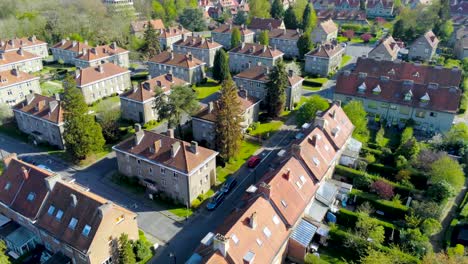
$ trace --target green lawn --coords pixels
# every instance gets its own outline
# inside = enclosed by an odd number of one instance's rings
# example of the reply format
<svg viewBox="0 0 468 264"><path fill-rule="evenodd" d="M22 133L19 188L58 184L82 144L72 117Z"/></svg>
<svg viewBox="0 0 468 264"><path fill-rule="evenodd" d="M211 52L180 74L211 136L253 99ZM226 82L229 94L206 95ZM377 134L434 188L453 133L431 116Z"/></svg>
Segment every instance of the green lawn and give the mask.
<svg viewBox="0 0 468 264"><path fill-rule="evenodd" d="M101 106L107 106L105 105L109 102L112 103L112 107L116 107L116 109L120 101L120 97L118 96L111 96L113 97L108 97L90 106L89 107L88 109L97 113L98 112L100 111Z"/></svg>
<svg viewBox="0 0 468 264"><path fill-rule="evenodd" d="M144 245L146 247L149 249L150 254L148 254L148 256L140 261L137 262L137 264L144 264L148 262L154 255L154 251L151 249L153 245L150 241L148 241L145 235L144 231L140 230L139 231L139 239Z"/></svg>
<svg viewBox="0 0 468 264"><path fill-rule="evenodd" d="M48 96L52 96L57 93L62 93L63 91L63 87L61 83L59 82L49 81L47 81L40 84L41 88L42 94Z"/></svg>
<svg viewBox="0 0 468 264"><path fill-rule="evenodd" d="M247 141L243 140L241 146L241 148L236 158L227 163L225 167L217 166L217 182L222 183L226 180L226 178L238 170L254 153L257 149L258 150L261 146L258 142Z"/></svg>
<svg viewBox="0 0 468 264"><path fill-rule="evenodd" d="M73 163L81 167L90 165L103 158L108 155L112 150L112 146L115 144L106 144L103 148L103 150L99 152L94 153L88 156L86 159L78 161L73 160L69 153L68 153L64 150L52 150L48 151L48 154L54 156L63 160L70 163Z"/></svg>
<svg viewBox="0 0 468 264"><path fill-rule="evenodd" d="M328 78L320 77L316 78L310 77L304 77L304 80L307 81L319 83L323 84L327 82L328 80Z"/></svg>
<svg viewBox="0 0 468 264"><path fill-rule="evenodd" d="M328 82L328 78L318 77L320 78L305 77L304 80L303 85L303 89L314 91L317 91L321 89L324 83Z"/></svg>
<svg viewBox="0 0 468 264"><path fill-rule="evenodd" d="M201 100L207 97L220 90L222 86L215 81L211 79L208 79L208 80L206 83L197 85L194 89L196 91L198 100Z"/></svg>
<svg viewBox="0 0 468 264"><path fill-rule="evenodd" d="M285 122L279 121L270 121L272 122L264 123L258 123L258 125L256 129L251 131L250 134L252 136L259 136L259 135L263 137L264 136L268 133L270 133L270 136L280 128L284 123Z"/></svg>
<svg viewBox="0 0 468 264"><path fill-rule="evenodd" d="M343 264L348 263L344 260L342 252L337 251L334 249L321 246L318 251L320 255L320 259L321 259L328 262L328 263L337 264Z"/></svg>
<svg viewBox="0 0 468 264"><path fill-rule="evenodd" d="M350 61L352 57L349 55L344 55L342 58L341 65L340 63L340 68L342 68L344 66Z"/></svg>

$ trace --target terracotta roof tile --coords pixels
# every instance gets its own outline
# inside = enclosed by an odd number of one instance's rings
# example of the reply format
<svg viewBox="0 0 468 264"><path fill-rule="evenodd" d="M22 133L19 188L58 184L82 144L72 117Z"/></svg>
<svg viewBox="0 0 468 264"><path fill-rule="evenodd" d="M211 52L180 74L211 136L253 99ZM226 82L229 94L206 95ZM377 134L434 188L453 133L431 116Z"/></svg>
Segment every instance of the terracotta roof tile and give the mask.
<svg viewBox="0 0 468 264"><path fill-rule="evenodd" d="M206 64L206 63L194 57L191 53L185 54L177 53L170 51L163 51L150 59L149 62L171 65L179 67L187 68L191 68L201 66Z"/></svg>
<svg viewBox="0 0 468 264"><path fill-rule="evenodd" d="M277 49L273 48L272 47L254 43L242 43L242 44L230 50L228 53L235 53L261 57L272 58L280 57L284 55L284 53Z"/></svg>
<svg viewBox="0 0 468 264"><path fill-rule="evenodd" d="M29 52L28 52L21 49L14 51L10 51L2 53L0 53L0 66L9 64L13 63L17 63L23 61L33 59L40 59L40 57Z"/></svg>
<svg viewBox="0 0 468 264"><path fill-rule="evenodd" d="M34 94L30 94L26 96L26 99L12 108L15 110L32 115L38 118L46 120L56 124L60 124L63 123L63 108L60 103L54 98L41 95L36 93ZM52 106L52 111L50 110Z"/></svg>
<svg viewBox="0 0 468 264"><path fill-rule="evenodd" d="M220 48L222 45L216 42L211 39L207 39L203 37L199 37L187 36L173 44L175 45L193 48L208 49Z"/></svg>
<svg viewBox="0 0 468 264"><path fill-rule="evenodd" d="M130 71L112 63L106 63L93 67L88 67L80 70L79 76L75 76L75 80L78 87L81 87L103 79L119 75L130 72Z"/></svg>
<svg viewBox="0 0 468 264"><path fill-rule="evenodd" d="M92 47L87 44L87 41L85 42L84 43L72 40L66 40L64 39L54 45L53 48L65 50L72 51L76 53L80 53L84 50L82 49L86 49L88 50L92 48Z"/></svg>
<svg viewBox="0 0 468 264"><path fill-rule="evenodd" d="M208 159L217 155L217 152L211 150L200 146L198 148L198 154L193 153L190 147L190 143L174 138L148 131L141 130L143 136L139 143L140 144L135 144L135 136L131 137L115 146L113 148L119 151L127 152L140 157L148 159L156 163L173 168L184 173L190 173L197 167ZM177 142L181 147L173 158L171 154L171 146ZM154 143L159 140L161 140L161 148L157 153L153 153Z"/></svg>
<svg viewBox="0 0 468 264"><path fill-rule="evenodd" d="M186 29L181 26L177 26L175 27L169 27L161 31L160 38L168 38L181 35L184 34L192 34L192 32Z"/></svg>
<svg viewBox="0 0 468 264"><path fill-rule="evenodd" d="M236 75L235 74L235 78L240 78L254 80L267 83L268 81L268 77L269 71L268 67L264 66L254 66L241 72ZM296 74L291 75L288 75L288 82L291 87L304 80L302 77Z"/></svg>
<svg viewBox="0 0 468 264"><path fill-rule="evenodd" d="M270 38L285 39L294 40L298 40L302 34L298 30L286 29L274 29L268 32Z"/></svg>
<svg viewBox="0 0 468 264"><path fill-rule="evenodd" d="M320 117L326 121L326 124L323 130L327 136L329 140L334 146L336 150L342 149L345 145L347 141L352 135L353 129L354 131L354 126L345 113L341 107L333 103L330 108L323 112Z"/></svg>
<svg viewBox="0 0 468 264"><path fill-rule="evenodd" d="M319 47L314 50L311 50L308 54L307 52L306 56L312 56L328 58L332 57L339 53L344 51L344 48L340 45L336 43L332 43L328 42L329 43L320 44Z"/></svg>
<svg viewBox="0 0 468 264"><path fill-rule="evenodd" d="M20 38L15 38L7 40L0 40L0 52L5 52L14 50L18 50L19 48L30 47L38 45L48 44L45 42L37 39L35 35L31 37L27 38L26 37Z"/></svg>
<svg viewBox="0 0 468 264"><path fill-rule="evenodd" d="M135 21L131 22L131 27L133 32L143 32L146 30L148 23L148 21L147 20L144 20L140 21ZM149 20L151 24L155 30L161 30L165 28L163 21L160 19Z"/></svg>
<svg viewBox="0 0 468 264"><path fill-rule="evenodd" d="M255 17L253 18L252 19L250 25L249 23L249 28L255 30L270 30L280 28L283 22L283 21L279 19L269 18L261 18Z"/></svg>
<svg viewBox="0 0 468 264"><path fill-rule="evenodd" d="M115 42L111 44L99 46L88 49L84 49L81 54L76 57L76 59L87 61L92 61L117 55L118 54L128 53L128 51L124 49L117 46Z"/></svg>
<svg viewBox="0 0 468 264"><path fill-rule="evenodd" d="M39 77L34 76L25 72L22 72L18 70L15 69L13 70L4 71L0 72L0 88L9 86L26 81L39 80Z"/></svg>
<svg viewBox="0 0 468 264"><path fill-rule="evenodd" d="M239 28L241 33L241 35L247 35L254 34L254 32L248 29L244 26L240 26L229 24L224 24L220 25L212 31L218 33L220 33L231 34L233 28Z"/></svg>
<svg viewBox="0 0 468 264"><path fill-rule="evenodd" d="M338 31L338 27L337 26L333 21L332 19L330 19L320 22L319 26L323 29L326 34L330 34Z"/></svg>
<svg viewBox="0 0 468 264"><path fill-rule="evenodd" d="M141 83L140 87L127 91L120 96L126 98L139 102L143 102L152 98L155 96L155 92L156 87L160 87L164 93L170 93L172 86L177 85L189 85L186 81L175 77L170 73L162 75L143 82Z"/></svg>
<svg viewBox="0 0 468 264"><path fill-rule="evenodd" d="M212 108L210 112L210 105L208 105L202 108L200 112L193 116L195 117L213 122L216 122L219 109L218 101L221 94L219 92L215 94L216 98L211 102L208 104L212 104ZM243 114L248 109L255 104L259 102L259 100L254 97L248 96L246 98L238 95L238 102L236 103L240 104Z"/></svg>

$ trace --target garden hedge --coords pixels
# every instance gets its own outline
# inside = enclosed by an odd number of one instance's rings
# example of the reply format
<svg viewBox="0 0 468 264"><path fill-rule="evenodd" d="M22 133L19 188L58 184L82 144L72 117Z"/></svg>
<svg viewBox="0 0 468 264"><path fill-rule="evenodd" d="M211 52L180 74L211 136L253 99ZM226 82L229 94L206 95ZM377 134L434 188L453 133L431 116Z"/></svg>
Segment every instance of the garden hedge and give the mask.
<svg viewBox="0 0 468 264"><path fill-rule="evenodd" d="M356 223L359 219L359 214L355 212L342 208L341 208L337 216L337 223L342 226L353 229L355 227ZM388 239L391 237L392 233L394 233L394 239L396 239L395 237L395 233L400 233L398 232L394 232L398 230L398 229L394 224L380 220L381 219L374 218L379 222L377 223L383 227L384 227L385 233L385 238Z"/></svg>
<svg viewBox="0 0 468 264"><path fill-rule="evenodd" d="M376 194L367 193L357 189L352 189L351 195L356 198L356 203L359 205L367 201L373 206L375 210L384 212L384 218L391 220L404 220L405 216L408 212L409 208L406 206L397 204L391 201L380 199Z"/></svg>

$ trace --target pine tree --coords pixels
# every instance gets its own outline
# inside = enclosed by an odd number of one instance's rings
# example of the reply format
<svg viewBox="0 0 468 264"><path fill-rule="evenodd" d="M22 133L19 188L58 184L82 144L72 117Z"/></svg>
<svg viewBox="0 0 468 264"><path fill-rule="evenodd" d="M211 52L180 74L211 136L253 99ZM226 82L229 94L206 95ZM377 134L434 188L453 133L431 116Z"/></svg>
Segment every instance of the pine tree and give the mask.
<svg viewBox="0 0 468 264"><path fill-rule="evenodd" d="M148 25L144 33L144 44L141 50L146 58L150 58L156 55L160 50L160 44L157 32L156 31L150 22L151 21L147 21Z"/></svg>
<svg viewBox="0 0 468 264"><path fill-rule="evenodd" d="M285 106L286 96L285 91L287 87L288 83L288 79L287 74L284 63L281 61L279 61L270 73L269 76L269 80L267 94L267 109L269 116L274 118L279 116L283 110Z"/></svg>
<svg viewBox="0 0 468 264"><path fill-rule="evenodd" d="M279 19L283 19L285 12L282 2L283 1L278 0L274 0L272 4L270 13L272 18Z"/></svg>
<svg viewBox="0 0 468 264"><path fill-rule="evenodd" d="M241 33L239 29L240 28L235 27L232 29L231 38L231 48L233 48L241 44Z"/></svg>
<svg viewBox="0 0 468 264"><path fill-rule="evenodd" d="M285 13L284 20L285 27L288 29L297 29L298 27L298 21L292 6L289 6Z"/></svg>
<svg viewBox="0 0 468 264"><path fill-rule="evenodd" d="M133 251L133 247L131 241L129 241L128 236L128 235L124 233L123 232L119 238L119 263L131 264L135 264L136 263L136 259L135 255Z"/></svg>
<svg viewBox="0 0 468 264"><path fill-rule="evenodd" d="M64 114L64 138L67 152L69 152L76 160L85 159L90 154L102 150L105 142L100 125L94 121L94 116L87 114L88 110L88 107L85 102L84 97L81 92L76 86L73 76L67 75L64 81L64 98L63 102Z"/></svg>
<svg viewBox="0 0 468 264"><path fill-rule="evenodd" d="M297 42L297 46L299 51L299 54L300 58L303 58L305 54L306 54L312 49L313 45L313 44L310 38L310 33L306 32L307 33L302 34L298 40Z"/></svg>
<svg viewBox="0 0 468 264"><path fill-rule="evenodd" d="M213 69L212 71L213 75L213 79L217 80L220 83L226 79L230 78L229 66L228 61L228 56L226 52L222 49L219 49L216 53L215 55Z"/></svg>
<svg viewBox="0 0 468 264"><path fill-rule="evenodd" d="M313 4L308 3L304 11L302 23L301 25L304 32L312 32L312 30L316 27L317 21L317 17L314 9L312 5Z"/></svg>
<svg viewBox="0 0 468 264"><path fill-rule="evenodd" d="M269 43L269 31L267 30L262 30L258 38L259 43L263 45L267 45L268 47Z"/></svg>
<svg viewBox="0 0 468 264"><path fill-rule="evenodd" d="M397 38L398 39L403 39L405 35L404 21L403 23L402 19L398 19L395 23L393 29L393 37Z"/></svg>
<svg viewBox="0 0 468 264"><path fill-rule="evenodd" d="M216 120L217 144L217 148L220 153L221 158L227 161L232 158L238 153L242 136L241 128L242 116L242 111L240 107L240 101L237 93L237 89L233 80L230 77L223 82L221 90L221 95L218 101L215 102L218 113Z"/></svg>

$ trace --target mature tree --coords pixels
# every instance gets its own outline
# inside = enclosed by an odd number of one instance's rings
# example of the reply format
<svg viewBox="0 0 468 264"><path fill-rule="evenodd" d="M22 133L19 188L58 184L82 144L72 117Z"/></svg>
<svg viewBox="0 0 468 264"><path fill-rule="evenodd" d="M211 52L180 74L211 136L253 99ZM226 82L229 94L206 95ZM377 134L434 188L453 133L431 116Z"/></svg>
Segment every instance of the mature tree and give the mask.
<svg viewBox="0 0 468 264"><path fill-rule="evenodd" d="M163 5L165 9L166 17L166 21L169 22L174 21L177 17L178 14L176 5L174 0L162 0Z"/></svg>
<svg viewBox="0 0 468 264"><path fill-rule="evenodd" d="M138 261L141 261L145 259L151 254L151 250L147 244L143 240L139 239L140 240L137 240L134 246L134 252Z"/></svg>
<svg viewBox="0 0 468 264"><path fill-rule="evenodd" d="M424 255L428 252L432 252L432 247L428 237L422 234L419 229L415 228L417 229L410 229L402 230L401 233L401 239L403 246L405 249L418 257L420 257Z"/></svg>
<svg viewBox="0 0 468 264"><path fill-rule="evenodd" d="M452 126L448 132L446 133L446 137L445 141L449 144L455 144L458 142L467 142L468 140L468 125L465 123L461 122L456 124Z"/></svg>
<svg viewBox="0 0 468 264"><path fill-rule="evenodd" d="M401 39L403 38L405 33L404 28L404 23L402 19L398 19L395 23L393 27L393 34L392 34L394 38Z"/></svg>
<svg viewBox="0 0 468 264"><path fill-rule="evenodd" d="M68 152L76 159L83 159L91 153L102 150L105 142L100 125L96 123L93 116L88 114L88 107L85 102L84 96L76 86L73 76L67 75L64 81L64 98L63 102L64 112L64 138L67 152Z"/></svg>
<svg viewBox="0 0 468 264"><path fill-rule="evenodd" d="M270 12L272 18L279 19L283 19L285 12L283 4L281 0L273 0L273 1Z"/></svg>
<svg viewBox="0 0 468 264"><path fill-rule="evenodd" d="M219 49L216 53L215 55L213 69L212 68L213 79L214 79L221 83L223 81L231 77L230 74L228 60L228 56L226 52L222 49Z"/></svg>
<svg viewBox="0 0 468 264"><path fill-rule="evenodd" d="M307 122L309 122L313 121L316 115L317 111L323 111L327 109L328 109L329 105L328 101L318 95L313 95L300 107L297 113L296 118L297 124L300 126Z"/></svg>
<svg viewBox="0 0 468 264"><path fill-rule="evenodd" d="M417 141L415 137L411 137L411 138L401 145L398 148L396 152L397 155L401 155L405 157L408 160L410 160L416 157L419 153L420 149L420 145L418 141Z"/></svg>
<svg viewBox="0 0 468 264"><path fill-rule="evenodd" d="M375 139L375 143L381 147L385 147L385 146L387 143L387 141L384 136L385 132L384 128L381 125L377 133L376 134Z"/></svg>
<svg viewBox="0 0 468 264"><path fill-rule="evenodd" d="M446 155L433 163L431 167L431 171L429 173L431 182L435 183L445 181L451 185L457 192L463 187L465 180L465 176L462 168L460 164L455 160Z"/></svg>
<svg viewBox="0 0 468 264"><path fill-rule="evenodd" d="M153 1L152 2L152 18L157 18L165 20L166 18L166 12L163 6L159 0L155 0Z"/></svg>
<svg viewBox="0 0 468 264"><path fill-rule="evenodd" d="M317 23L317 18L316 13L311 3L307 4L303 14L303 18L301 26L305 33L306 32L312 32L312 30L316 27Z"/></svg>
<svg viewBox="0 0 468 264"><path fill-rule="evenodd" d="M223 82L221 89L221 94L219 100L215 102L217 110L216 124L217 140L217 148L220 153L220 157L227 161L230 159L235 157L239 150L242 136L241 127L241 122L243 122L242 111L240 107L241 103L239 99L234 81L230 77Z"/></svg>
<svg viewBox="0 0 468 264"><path fill-rule="evenodd" d="M440 203L441 202L449 198L455 194L455 191L451 184L443 180L432 184L431 184L427 190L426 194L432 201Z"/></svg>
<svg viewBox="0 0 468 264"><path fill-rule="evenodd" d="M114 142L118 140L120 131L119 130L119 122L121 115L120 108L115 108L113 102L107 101L100 104L98 111L97 119L102 129L103 135L107 143L108 142Z"/></svg>
<svg viewBox="0 0 468 264"><path fill-rule="evenodd" d="M231 38L231 48L237 47L237 46L241 44L241 33L239 28L235 27L232 29Z"/></svg>
<svg viewBox="0 0 468 264"><path fill-rule="evenodd" d="M13 117L13 112L10 106L4 103L0 103L0 125L2 125L7 122L7 121Z"/></svg>
<svg viewBox="0 0 468 264"><path fill-rule="evenodd" d="M133 250L132 243L129 239L127 234L124 233L123 232L119 238L119 250L118 248L119 254L119 263L131 264L135 264L136 262L136 258Z"/></svg>
<svg viewBox="0 0 468 264"><path fill-rule="evenodd" d="M261 31L258 37L258 40L260 44L265 45L269 45L269 32L268 30L264 30L262 31Z"/></svg>
<svg viewBox="0 0 468 264"><path fill-rule="evenodd" d="M300 36L297 42L297 47L299 51L299 54L300 58L303 58L305 54L306 54L313 48L313 44L311 40L310 36L311 35L307 32Z"/></svg>
<svg viewBox="0 0 468 264"><path fill-rule="evenodd" d="M464 246L460 244L456 244L456 246L454 247L449 247L447 250L447 254L451 257L464 257L465 253L465 248Z"/></svg>
<svg viewBox="0 0 468 264"><path fill-rule="evenodd" d="M433 218L438 219L441 213L441 208L439 204L439 203L434 202L430 201L424 201L420 202L416 201L412 201L412 209L415 215L423 219L429 218Z"/></svg>
<svg viewBox="0 0 468 264"><path fill-rule="evenodd" d="M144 43L141 49L141 50L146 58L148 59L156 55L160 50L160 44L158 34L151 23L148 20L148 25L144 33Z"/></svg>
<svg viewBox="0 0 468 264"><path fill-rule="evenodd" d="M362 213L360 214L359 214L355 229L357 235L364 239L372 239L373 243L380 244L384 241L385 237L385 232L383 227L379 225L379 223L377 219L368 216L368 215Z"/></svg>
<svg viewBox="0 0 468 264"><path fill-rule="evenodd" d="M191 87L187 86L176 86L178 85L172 87L170 95L166 98L161 89L156 90L155 98L156 98L155 108L158 112L159 120L167 119L169 128L178 128L179 133L182 133L181 123L183 115L189 115L189 116L199 109L199 106L196 94Z"/></svg>
<svg viewBox="0 0 468 264"><path fill-rule="evenodd" d="M203 12L201 9L195 8L188 8L182 11L184 12L180 15L179 20L182 26L183 26L191 31L201 31L206 30L207 26L205 20L203 16Z"/></svg>
<svg viewBox="0 0 468 264"><path fill-rule="evenodd" d="M400 142L400 146L403 145L412 138L413 138L413 127L409 126L407 126L403 131L401 135Z"/></svg>
<svg viewBox="0 0 468 264"><path fill-rule="evenodd" d="M343 109L344 111L355 127L353 134L355 138L364 143L368 141L370 134L367 125L366 112L363 107L362 102L353 100L344 106Z"/></svg>
<svg viewBox="0 0 468 264"><path fill-rule="evenodd" d="M361 257L360 262L362 264L377 264L375 263L384 264L406 264L413 263L408 261L405 257L406 253L402 251L399 247L391 246L388 250L384 251L380 251L373 247L369 247L367 250L366 255Z"/></svg>
<svg viewBox="0 0 468 264"><path fill-rule="evenodd" d="M261 18L269 18L270 16L270 8L271 10L270 1L268 0L250 0L249 3L250 10L249 13L250 18L256 17Z"/></svg>
<svg viewBox="0 0 468 264"><path fill-rule="evenodd" d="M393 186L387 182L381 179L380 179L376 181L371 185L371 190L379 195L380 198L388 200L392 198L394 195L394 193Z"/></svg>
<svg viewBox="0 0 468 264"><path fill-rule="evenodd" d="M435 24L433 30L436 35L440 39L443 41L448 41L450 38L454 30L453 22L450 20L443 21L441 20L440 22Z"/></svg>
<svg viewBox="0 0 468 264"><path fill-rule="evenodd" d="M292 6L288 6L290 7L286 10L284 17L284 23L286 28L289 29L297 29L298 27L298 20Z"/></svg>
<svg viewBox="0 0 468 264"><path fill-rule="evenodd" d="M304 14L304 11L306 7L309 2L308 0L297 0L292 4L294 12L297 18L302 18ZM301 22L300 20L299 23Z"/></svg>
<svg viewBox="0 0 468 264"><path fill-rule="evenodd" d="M286 96L285 91L287 87L288 83L288 77L285 68L284 61L278 61L276 65L270 73L269 78L266 100L267 104L267 112L270 117L278 117L284 109L285 105Z"/></svg>
<svg viewBox="0 0 468 264"><path fill-rule="evenodd" d="M242 25L247 23L248 19L248 13L242 10L237 13L237 14L234 18L234 19L233 23L237 25Z"/></svg>
<svg viewBox="0 0 468 264"><path fill-rule="evenodd" d="M442 227L439 220L433 218L429 218L427 219L426 219L422 222L421 227L422 232L427 236L430 236L440 231Z"/></svg>

